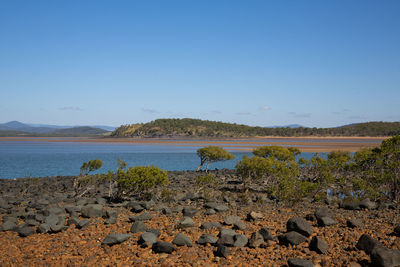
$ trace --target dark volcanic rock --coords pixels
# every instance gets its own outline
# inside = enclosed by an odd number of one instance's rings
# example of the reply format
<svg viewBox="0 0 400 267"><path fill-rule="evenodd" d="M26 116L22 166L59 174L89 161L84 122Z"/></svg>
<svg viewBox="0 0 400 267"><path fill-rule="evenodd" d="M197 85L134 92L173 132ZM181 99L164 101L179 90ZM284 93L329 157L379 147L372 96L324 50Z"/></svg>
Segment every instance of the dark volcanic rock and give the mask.
<svg viewBox="0 0 400 267"><path fill-rule="evenodd" d="M103 206L99 204L89 204L89 205L82 207L81 212L83 217L90 218L102 217L103 215Z"/></svg>
<svg viewBox="0 0 400 267"><path fill-rule="evenodd" d="M265 243L264 240L263 236L258 232L253 232L248 242L248 246L251 248L255 248L259 247Z"/></svg>
<svg viewBox="0 0 400 267"><path fill-rule="evenodd" d="M346 225L350 228L359 228L363 227L363 222L359 219L349 219L351 220L347 220Z"/></svg>
<svg viewBox="0 0 400 267"><path fill-rule="evenodd" d="M318 237L314 236L311 241L309 245L309 249L315 251L320 254L324 254L329 250L329 246L328 245L325 241Z"/></svg>
<svg viewBox="0 0 400 267"><path fill-rule="evenodd" d="M247 236L246 236L242 234L238 234L233 237L234 238L234 242L233 246L236 247L244 247L248 244L248 240Z"/></svg>
<svg viewBox="0 0 400 267"><path fill-rule="evenodd" d="M129 220L133 222L138 221L144 221L151 220L152 218L152 217L151 213L147 212L145 212L137 216L131 216L130 215Z"/></svg>
<svg viewBox="0 0 400 267"><path fill-rule="evenodd" d="M34 228L29 226L25 224L17 226L14 230L20 235L18 236L25 237L35 234L34 233Z"/></svg>
<svg viewBox="0 0 400 267"><path fill-rule="evenodd" d="M185 217L180 221L179 222L177 226L177 228L181 229L185 228L189 228L194 226L194 222L192 218L190 217Z"/></svg>
<svg viewBox="0 0 400 267"><path fill-rule="evenodd" d="M231 250L226 246L222 245L218 245L218 247L215 253L215 256L221 257L225 257L225 258L231 254Z"/></svg>
<svg viewBox="0 0 400 267"><path fill-rule="evenodd" d="M384 267L391 267L400 266L400 250L394 250L387 248L376 246L372 251L370 257L371 255L371 262L373 266Z"/></svg>
<svg viewBox="0 0 400 267"><path fill-rule="evenodd" d="M118 216L118 212L115 210L107 210L106 213L107 221L106 219L105 224L115 224L117 221Z"/></svg>
<svg viewBox="0 0 400 267"><path fill-rule="evenodd" d="M157 241L157 242L153 244L152 248L153 252L158 253L166 253L171 254L174 250L175 252L175 247L170 243L161 241Z"/></svg>
<svg viewBox="0 0 400 267"><path fill-rule="evenodd" d="M215 244L217 242L217 238L215 236L207 234L202 234L204 235L201 235L197 241L198 244L204 245L208 243L211 244Z"/></svg>
<svg viewBox="0 0 400 267"><path fill-rule="evenodd" d="M182 211L184 217L188 217L193 218L198 211L196 208L192 207L185 207Z"/></svg>
<svg viewBox="0 0 400 267"><path fill-rule="evenodd" d="M0 231L11 231L17 226L16 222L9 220L7 221L6 221L2 224L0 229L2 230Z"/></svg>
<svg viewBox="0 0 400 267"><path fill-rule="evenodd" d="M134 233L145 232L147 230L147 226L141 221L138 221L134 223L131 227L130 232Z"/></svg>
<svg viewBox="0 0 400 267"><path fill-rule="evenodd" d="M224 235L230 235L234 236L238 234L233 230L231 229L221 229L221 230L218 235L220 237Z"/></svg>
<svg viewBox="0 0 400 267"><path fill-rule="evenodd" d="M230 235L224 235L220 237L217 242L218 245L230 246L234 246L233 245L235 241L234 240L234 236Z"/></svg>
<svg viewBox="0 0 400 267"><path fill-rule="evenodd" d="M154 233L148 232L146 232L142 234L139 239L138 242L142 247L148 247L152 246L156 241L157 243L157 238L158 238Z"/></svg>
<svg viewBox="0 0 400 267"><path fill-rule="evenodd" d="M364 250L367 254L371 254L372 250L376 247L380 247L381 245L378 241L374 239L370 236L366 234L363 234L359 239L356 245L356 248L362 250Z"/></svg>
<svg viewBox="0 0 400 267"><path fill-rule="evenodd" d="M125 241L130 238L131 235L127 234L111 233L106 237L102 243L103 245L107 245L111 246L117 244L119 244Z"/></svg>
<svg viewBox="0 0 400 267"><path fill-rule="evenodd" d="M400 237L400 225L399 225L395 227L393 232L394 234L395 235L399 237Z"/></svg>
<svg viewBox="0 0 400 267"><path fill-rule="evenodd" d="M161 234L160 230L154 228L152 229L147 229L146 232L149 232L155 234L157 237L158 238Z"/></svg>
<svg viewBox="0 0 400 267"><path fill-rule="evenodd" d="M312 261L298 258L292 258L288 260L288 266L291 267L314 267L314 263L313 265Z"/></svg>
<svg viewBox="0 0 400 267"><path fill-rule="evenodd" d="M322 227L329 226L337 224L337 221L333 219L330 217L319 217L318 219L317 217L318 226Z"/></svg>
<svg viewBox="0 0 400 267"><path fill-rule="evenodd" d="M288 246L289 244L293 245L297 245L301 243L309 241L308 240L308 238L304 236L299 233L294 231L291 231L284 234L278 236L278 239L280 244Z"/></svg>
<svg viewBox="0 0 400 267"><path fill-rule="evenodd" d="M260 228L259 232L262 236L265 242L267 242L269 240L275 240L275 239L269 231L267 227L265 227L261 229Z"/></svg>
<svg viewBox="0 0 400 267"><path fill-rule="evenodd" d="M297 232L307 237L311 235L314 232L312 227L305 219L298 217L294 217L290 219L289 219L286 224L288 232L293 231Z"/></svg>
<svg viewBox="0 0 400 267"><path fill-rule="evenodd" d="M37 232L40 233L47 233L51 231L49 230L51 230L49 225L45 223L41 224L40 224L37 229Z"/></svg>
<svg viewBox="0 0 400 267"><path fill-rule="evenodd" d="M180 246L185 246L192 247L192 243L190 239L190 238L185 235L181 233L178 233L175 237L173 241L171 242L175 245Z"/></svg>
<svg viewBox="0 0 400 267"><path fill-rule="evenodd" d="M218 222L206 222L204 223L200 226L201 229L205 229L206 230L214 228L219 229L223 226Z"/></svg>
<svg viewBox="0 0 400 267"><path fill-rule="evenodd" d="M360 203L361 202L353 201L343 201L345 202L341 202L339 206L341 208L349 210L361 210Z"/></svg>
<svg viewBox="0 0 400 267"><path fill-rule="evenodd" d="M364 209L368 209L370 210L375 209L377 208L377 204L369 199L370 198L368 198L363 200L358 204L360 204L360 208Z"/></svg>
<svg viewBox="0 0 400 267"><path fill-rule="evenodd" d="M333 217L331 213L328 208L324 207L320 207L322 208L318 208L314 213L315 216L318 220L318 218L327 217L331 217L331 218Z"/></svg>

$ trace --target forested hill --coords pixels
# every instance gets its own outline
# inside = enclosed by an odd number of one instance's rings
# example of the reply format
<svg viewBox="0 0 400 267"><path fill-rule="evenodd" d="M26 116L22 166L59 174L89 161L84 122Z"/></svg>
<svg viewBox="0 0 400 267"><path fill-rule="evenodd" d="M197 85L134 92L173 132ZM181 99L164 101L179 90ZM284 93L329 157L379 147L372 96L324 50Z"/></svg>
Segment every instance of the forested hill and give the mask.
<svg viewBox="0 0 400 267"><path fill-rule="evenodd" d="M149 123L141 124L123 125L115 130L111 135L115 137L243 137L266 136L391 136L400 134L400 122L371 122L355 124L332 128L314 128L300 127L296 128L284 127L266 128L268 127L255 127L244 125L186 118L184 119L158 119Z"/></svg>

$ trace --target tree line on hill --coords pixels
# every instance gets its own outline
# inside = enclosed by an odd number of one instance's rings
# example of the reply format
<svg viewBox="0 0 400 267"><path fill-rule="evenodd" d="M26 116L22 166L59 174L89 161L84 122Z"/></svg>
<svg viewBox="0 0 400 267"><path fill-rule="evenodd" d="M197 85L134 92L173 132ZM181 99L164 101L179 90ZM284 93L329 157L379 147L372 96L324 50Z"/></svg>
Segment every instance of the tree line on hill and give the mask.
<svg viewBox="0 0 400 267"><path fill-rule="evenodd" d="M284 127L276 127L272 128L264 127L256 127L232 123L227 123L205 120L184 118L186 119L158 119L148 123L140 124L123 125L112 132L111 136L118 137L243 137L266 136L392 136L400 134L400 122L370 122L353 124L339 127L327 128L316 128L300 127L296 128Z"/></svg>

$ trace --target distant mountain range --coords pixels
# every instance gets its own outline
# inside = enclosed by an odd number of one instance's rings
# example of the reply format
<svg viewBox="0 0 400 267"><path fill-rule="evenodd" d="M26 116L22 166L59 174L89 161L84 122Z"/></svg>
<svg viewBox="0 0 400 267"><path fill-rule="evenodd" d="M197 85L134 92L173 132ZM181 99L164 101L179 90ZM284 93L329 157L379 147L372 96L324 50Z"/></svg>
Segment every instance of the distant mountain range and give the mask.
<svg viewBox="0 0 400 267"><path fill-rule="evenodd" d="M0 124L0 136L22 136L26 135L49 136L53 135L56 136L76 136L99 135L104 135L114 130L117 127L105 126L62 126L42 124L30 124L22 123L18 121L11 121L9 122Z"/></svg>

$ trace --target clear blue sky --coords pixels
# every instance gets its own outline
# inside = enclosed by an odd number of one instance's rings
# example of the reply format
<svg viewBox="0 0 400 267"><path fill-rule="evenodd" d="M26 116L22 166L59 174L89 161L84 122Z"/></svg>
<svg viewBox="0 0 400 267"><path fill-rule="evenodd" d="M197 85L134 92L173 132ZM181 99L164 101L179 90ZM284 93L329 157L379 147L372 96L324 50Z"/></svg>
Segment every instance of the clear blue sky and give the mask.
<svg viewBox="0 0 400 267"><path fill-rule="evenodd" d="M0 122L15 120L25 122L69 125L102 124L117 126L128 123L145 122L158 118L187 117L264 126L298 123L307 126L327 127L365 121L400 121L400 1L337 0L331 1L310 0L276 1L221 1L217 0L207 1L37 1L0 1Z"/></svg>

